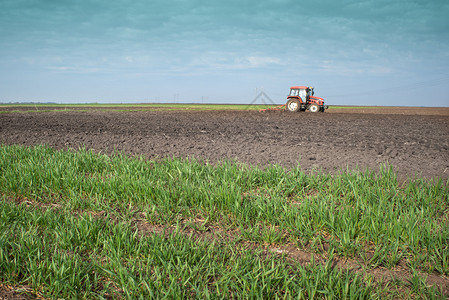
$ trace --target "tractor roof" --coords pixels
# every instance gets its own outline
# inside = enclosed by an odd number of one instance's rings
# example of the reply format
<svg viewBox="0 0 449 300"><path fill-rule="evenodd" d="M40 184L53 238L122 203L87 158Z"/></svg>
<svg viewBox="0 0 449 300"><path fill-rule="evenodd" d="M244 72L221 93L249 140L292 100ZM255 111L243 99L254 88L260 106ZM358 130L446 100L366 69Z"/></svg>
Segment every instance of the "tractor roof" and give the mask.
<svg viewBox="0 0 449 300"><path fill-rule="evenodd" d="M291 89L307 89L310 87L304 86L292 86Z"/></svg>

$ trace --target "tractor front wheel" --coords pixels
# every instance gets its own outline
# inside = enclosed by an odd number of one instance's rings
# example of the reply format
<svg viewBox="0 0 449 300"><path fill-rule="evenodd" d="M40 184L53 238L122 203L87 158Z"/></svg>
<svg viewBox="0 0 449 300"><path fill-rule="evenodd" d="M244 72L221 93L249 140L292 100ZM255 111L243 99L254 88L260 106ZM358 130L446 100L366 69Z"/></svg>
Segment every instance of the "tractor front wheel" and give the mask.
<svg viewBox="0 0 449 300"><path fill-rule="evenodd" d="M287 101L286 107L287 111L294 112L300 111L299 110L300 108L300 104L298 99L294 99L294 98Z"/></svg>
<svg viewBox="0 0 449 300"><path fill-rule="evenodd" d="M320 107L316 104L311 104L308 108L309 111L313 113L315 113L319 111L320 111Z"/></svg>

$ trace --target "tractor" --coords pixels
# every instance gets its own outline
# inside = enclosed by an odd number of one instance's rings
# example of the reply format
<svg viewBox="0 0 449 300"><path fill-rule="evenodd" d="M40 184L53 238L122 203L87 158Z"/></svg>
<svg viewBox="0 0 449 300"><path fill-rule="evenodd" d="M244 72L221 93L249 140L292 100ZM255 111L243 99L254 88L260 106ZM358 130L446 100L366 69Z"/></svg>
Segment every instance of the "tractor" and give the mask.
<svg viewBox="0 0 449 300"><path fill-rule="evenodd" d="M307 110L313 113L320 112L324 112L327 107L328 106L324 106L324 99L322 98L313 96L314 94L314 88L305 86L294 86L290 88L290 93L287 98L286 110L290 112L305 111Z"/></svg>

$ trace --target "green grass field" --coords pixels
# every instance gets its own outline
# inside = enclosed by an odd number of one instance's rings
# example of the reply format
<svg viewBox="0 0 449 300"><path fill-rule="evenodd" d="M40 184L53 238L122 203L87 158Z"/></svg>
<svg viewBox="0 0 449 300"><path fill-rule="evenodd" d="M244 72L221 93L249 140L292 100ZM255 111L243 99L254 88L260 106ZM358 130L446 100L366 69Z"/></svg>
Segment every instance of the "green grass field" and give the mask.
<svg viewBox="0 0 449 300"><path fill-rule="evenodd" d="M93 109L105 111L148 111L155 110L159 111L168 110L214 110L257 110L269 108L276 105L258 105L236 104L172 104L168 103L148 104L106 104L90 103L88 104L8 104L0 104L0 113L20 112L24 113L29 112L69 111L90 111ZM19 109L11 110L6 108L21 108Z"/></svg>
<svg viewBox="0 0 449 300"><path fill-rule="evenodd" d="M52 298L163 298L297 298L358 299L387 298L446 298L438 287L427 283L426 277L432 275L449 276L449 190L447 182L412 179L405 183L399 183L395 173L388 166L377 172L344 172L334 175L318 173L306 174L299 167L288 171L278 166L261 169L234 162L226 162L216 165L185 159L168 159L154 161L118 154L108 156L81 149L77 151L57 151L47 147L0 146L0 284L31 287L34 295ZM378 280L374 275L373 269L394 270L400 267L406 270L402 278ZM275 250L293 246L313 255L309 262L299 261L285 252ZM336 263L346 260L356 262L360 267L353 271Z"/></svg>
<svg viewBox="0 0 449 300"><path fill-rule="evenodd" d="M172 104L168 103L146 104L109 104L88 103L84 104L0 104L0 113L7 113L18 112L22 113L33 112L78 111L91 111L94 109L104 111L144 111L191 110L195 111L210 110L259 110L276 107L276 104L269 105L257 104L253 105L245 104ZM381 107L363 106L331 106L327 109L372 109L379 108ZM11 110L10 108L17 108Z"/></svg>

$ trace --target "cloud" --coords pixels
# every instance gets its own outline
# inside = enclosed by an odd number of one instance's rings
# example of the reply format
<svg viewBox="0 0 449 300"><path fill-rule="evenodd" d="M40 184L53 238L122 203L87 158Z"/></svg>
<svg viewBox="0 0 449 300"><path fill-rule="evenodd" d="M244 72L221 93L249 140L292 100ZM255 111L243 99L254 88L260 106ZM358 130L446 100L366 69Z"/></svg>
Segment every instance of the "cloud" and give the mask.
<svg viewBox="0 0 449 300"><path fill-rule="evenodd" d="M49 66L48 69L52 71L55 71L59 73L69 73L74 74L72 73L81 74L87 74L96 73L100 71L100 69L98 68L94 68L75 66Z"/></svg>
<svg viewBox="0 0 449 300"><path fill-rule="evenodd" d="M272 64L279 64L281 60L279 58L275 57L263 57L252 56L248 57L244 60L248 61L249 65L253 67L257 67L264 66Z"/></svg>
<svg viewBox="0 0 449 300"><path fill-rule="evenodd" d="M277 57L259 56L242 56L238 53L232 52L221 52L211 51L192 58L193 59L186 69L199 69L203 72L211 71L215 72L219 71L240 70L247 70L259 68L266 68L275 65L281 65L281 59Z"/></svg>

